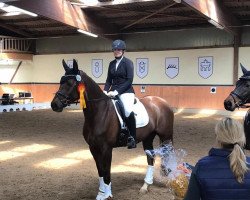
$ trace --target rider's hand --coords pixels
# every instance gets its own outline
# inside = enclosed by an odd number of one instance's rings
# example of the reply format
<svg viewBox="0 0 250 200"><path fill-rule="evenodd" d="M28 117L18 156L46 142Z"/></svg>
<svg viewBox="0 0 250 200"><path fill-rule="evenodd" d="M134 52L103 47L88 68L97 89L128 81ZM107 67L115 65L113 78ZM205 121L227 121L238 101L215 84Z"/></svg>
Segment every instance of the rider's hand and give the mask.
<svg viewBox="0 0 250 200"><path fill-rule="evenodd" d="M107 91L104 90L103 92L106 96L108 94Z"/></svg>
<svg viewBox="0 0 250 200"><path fill-rule="evenodd" d="M109 93L107 95L110 97L114 97L118 95L118 92L116 90L114 91L107 92Z"/></svg>

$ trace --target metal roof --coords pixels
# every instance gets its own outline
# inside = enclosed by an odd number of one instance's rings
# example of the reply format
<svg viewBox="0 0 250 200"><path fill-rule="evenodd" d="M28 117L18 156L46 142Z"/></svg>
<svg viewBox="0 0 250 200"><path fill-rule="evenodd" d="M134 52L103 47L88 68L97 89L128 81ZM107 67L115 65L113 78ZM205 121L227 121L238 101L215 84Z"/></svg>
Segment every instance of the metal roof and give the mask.
<svg viewBox="0 0 250 200"><path fill-rule="evenodd" d="M72 6L80 7L87 20L81 23L86 23L84 27L90 27L93 33L94 27L100 28L102 37L109 37L129 33L147 32L167 30L199 28L212 27L213 25L208 22L209 17L206 13L206 9L202 8L198 8L199 5L192 4L193 0L184 0L180 3L177 3L173 0L127 0L128 3L115 3L116 0L90 4L84 3L84 0L71 0ZM30 11L34 10L39 12L37 17L33 17L26 14L22 14L8 17L8 13L0 8L0 24L1 30L0 35L3 35L26 38L35 38L80 35L77 31L77 26L65 22L56 18L51 18L46 15L46 7L39 10L39 6L35 8L35 4L41 0L2 0L6 6L11 5L18 5ZM219 20L227 25L225 31L246 26L250 26L250 0L219 0L215 5L220 7L219 13L221 16ZM48 5L47 10L56 16L57 14L50 10ZM44 0L45 5L49 0ZM208 3L212 1L202 0Z"/></svg>

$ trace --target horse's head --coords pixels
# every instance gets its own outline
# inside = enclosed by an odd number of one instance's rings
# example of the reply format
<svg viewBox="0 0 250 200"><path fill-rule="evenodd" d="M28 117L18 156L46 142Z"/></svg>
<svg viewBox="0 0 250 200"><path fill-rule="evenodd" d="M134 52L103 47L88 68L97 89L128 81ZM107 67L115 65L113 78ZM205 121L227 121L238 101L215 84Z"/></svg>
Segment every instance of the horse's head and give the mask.
<svg viewBox="0 0 250 200"><path fill-rule="evenodd" d="M243 107L245 104L250 102L250 71L248 71L240 64L243 74L240 78L236 83L236 87L235 88L225 100L224 102L224 106L226 110L233 111L237 108Z"/></svg>
<svg viewBox="0 0 250 200"><path fill-rule="evenodd" d="M81 75L81 71L78 69L78 65L75 59L73 61L73 68L68 67L68 66L63 59L62 63L65 70L65 75L61 77L59 90L56 93L51 103L51 107L53 111L60 112L64 109L63 108L77 101L79 98L78 86L83 82Z"/></svg>

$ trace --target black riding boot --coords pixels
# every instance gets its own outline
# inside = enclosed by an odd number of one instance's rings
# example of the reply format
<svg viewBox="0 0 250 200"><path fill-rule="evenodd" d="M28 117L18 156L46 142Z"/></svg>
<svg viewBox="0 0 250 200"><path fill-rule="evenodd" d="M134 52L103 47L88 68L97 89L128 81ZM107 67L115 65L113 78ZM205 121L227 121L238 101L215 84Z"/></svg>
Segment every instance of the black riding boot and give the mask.
<svg viewBox="0 0 250 200"><path fill-rule="evenodd" d="M126 118L126 123L129 130L130 136L129 135L127 143L128 149L136 148L136 124L135 119L134 112L131 112L129 116L129 117Z"/></svg>

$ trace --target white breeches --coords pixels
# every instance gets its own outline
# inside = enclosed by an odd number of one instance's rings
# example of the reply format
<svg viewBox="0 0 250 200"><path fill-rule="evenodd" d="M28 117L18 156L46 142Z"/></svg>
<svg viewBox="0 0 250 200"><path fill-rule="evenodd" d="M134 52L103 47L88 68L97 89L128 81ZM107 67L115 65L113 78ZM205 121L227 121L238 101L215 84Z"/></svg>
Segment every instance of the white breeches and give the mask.
<svg viewBox="0 0 250 200"><path fill-rule="evenodd" d="M126 93L119 95L120 99L122 102L124 106L125 112L125 116L128 117L133 110L134 102L135 94L133 93Z"/></svg>

